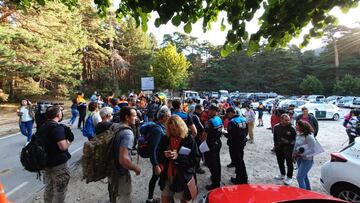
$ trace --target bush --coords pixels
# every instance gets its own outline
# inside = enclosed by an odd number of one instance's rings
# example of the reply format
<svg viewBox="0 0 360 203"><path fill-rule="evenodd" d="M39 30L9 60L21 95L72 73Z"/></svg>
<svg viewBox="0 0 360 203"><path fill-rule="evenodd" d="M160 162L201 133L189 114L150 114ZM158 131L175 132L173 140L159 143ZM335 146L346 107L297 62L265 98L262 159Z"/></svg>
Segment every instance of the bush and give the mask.
<svg viewBox="0 0 360 203"><path fill-rule="evenodd" d="M358 77L354 77L350 75L347 74L337 84L335 84L333 90L334 94L343 95L360 95L360 78Z"/></svg>
<svg viewBox="0 0 360 203"><path fill-rule="evenodd" d="M304 94L322 94L322 93L324 89L322 84L321 81L314 76L310 75L307 75L307 77L303 79L299 87L301 92Z"/></svg>

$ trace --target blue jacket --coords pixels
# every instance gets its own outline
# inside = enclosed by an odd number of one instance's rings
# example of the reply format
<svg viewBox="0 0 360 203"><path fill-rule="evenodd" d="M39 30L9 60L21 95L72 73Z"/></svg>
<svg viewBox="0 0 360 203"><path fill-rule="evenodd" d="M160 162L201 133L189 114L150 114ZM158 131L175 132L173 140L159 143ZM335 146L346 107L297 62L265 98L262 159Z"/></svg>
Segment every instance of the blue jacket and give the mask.
<svg viewBox="0 0 360 203"><path fill-rule="evenodd" d="M236 115L232 118L231 118L227 129L228 133L225 135L228 139L227 143L229 144L227 145L237 146L240 144L245 144L246 142L247 129L246 118Z"/></svg>
<svg viewBox="0 0 360 203"><path fill-rule="evenodd" d="M162 137L165 136L165 128L162 124L158 123L156 123L156 127L155 125L151 130L151 135L149 139L150 149L150 160L153 166L159 165L158 159L157 156L158 146Z"/></svg>

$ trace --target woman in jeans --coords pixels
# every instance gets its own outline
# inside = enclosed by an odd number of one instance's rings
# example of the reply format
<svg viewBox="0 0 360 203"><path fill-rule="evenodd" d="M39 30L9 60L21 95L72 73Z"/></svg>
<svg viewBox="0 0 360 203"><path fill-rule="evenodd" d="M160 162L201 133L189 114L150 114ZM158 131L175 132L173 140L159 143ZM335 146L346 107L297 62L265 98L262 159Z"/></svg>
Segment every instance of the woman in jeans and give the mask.
<svg viewBox="0 0 360 203"><path fill-rule="evenodd" d="M161 191L161 203L169 203L174 202L174 198L179 199L183 203L187 202L196 197L191 197L191 194L187 184L191 182L194 187L195 168L196 164L199 160L200 157L193 138L188 135L188 129L184 121L178 115L173 115L166 121L166 135L161 138L158 148L158 155L157 155L160 165L159 164L161 170L159 183Z"/></svg>
<svg viewBox="0 0 360 203"><path fill-rule="evenodd" d="M77 109L79 113L78 128L81 129L81 123L84 128L85 123L86 111L87 107L86 109L86 102L84 98L84 93L80 92L78 92L76 100L77 102Z"/></svg>
<svg viewBox="0 0 360 203"><path fill-rule="evenodd" d="M314 130L311 125L311 124L305 121L299 120L298 120L296 124L296 128L299 133L296 137L296 138L293 155L297 163L298 168L297 179L299 187L303 189L310 190L311 190L310 182L308 177L308 173L311 169L313 165L313 156L306 155L312 152L315 146L316 141L313 134Z"/></svg>
<svg viewBox="0 0 360 203"><path fill-rule="evenodd" d="M75 121L78 116L79 112L78 113L77 106L78 106L77 103L76 99L73 99L72 101L71 112L72 116L68 124L73 125Z"/></svg>
<svg viewBox="0 0 360 203"><path fill-rule="evenodd" d="M34 120L34 113L32 110L32 105L30 101L28 100L22 100L21 103L20 107L17 111L17 113L19 117L19 124L20 130L23 135L27 137L27 140L26 145L29 141L30 142L32 135L32 131Z"/></svg>

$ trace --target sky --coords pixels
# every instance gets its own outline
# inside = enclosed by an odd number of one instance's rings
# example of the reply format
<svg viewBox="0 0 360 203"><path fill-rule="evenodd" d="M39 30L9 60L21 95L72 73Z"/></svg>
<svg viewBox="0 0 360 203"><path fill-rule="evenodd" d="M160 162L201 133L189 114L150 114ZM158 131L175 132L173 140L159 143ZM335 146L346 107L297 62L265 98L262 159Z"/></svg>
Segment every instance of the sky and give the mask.
<svg viewBox="0 0 360 203"><path fill-rule="evenodd" d="M220 27L221 20L224 16L226 22L226 13L220 13L218 18L218 22L212 24L212 30L203 33L202 28L202 20L198 21L197 23L192 26L192 32L189 34L192 36L197 37L200 42L206 40L210 42L215 45L221 45L225 42L227 31L221 32ZM154 22L157 16L157 13L153 13L151 18L148 24L148 31L154 34L159 44L161 43L164 34L171 34L176 31L179 32L184 33L183 28L183 23L178 27L173 26L170 20L166 25L162 25L158 28L155 27ZM347 14L342 13L340 9L336 7L332 9L330 13L338 18L339 25L344 25L350 27L360 26L355 23L360 21L360 5L356 8L352 8ZM246 29L250 33L255 33L258 29L257 19L260 17L263 11L259 10L255 15L253 20L247 23ZM301 51L304 51L319 48L323 46L321 39L311 39L310 44ZM289 43L292 44L299 45L302 41L304 33L306 35L311 27L309 24L303 31L299 38L294 39Z"/></svg>

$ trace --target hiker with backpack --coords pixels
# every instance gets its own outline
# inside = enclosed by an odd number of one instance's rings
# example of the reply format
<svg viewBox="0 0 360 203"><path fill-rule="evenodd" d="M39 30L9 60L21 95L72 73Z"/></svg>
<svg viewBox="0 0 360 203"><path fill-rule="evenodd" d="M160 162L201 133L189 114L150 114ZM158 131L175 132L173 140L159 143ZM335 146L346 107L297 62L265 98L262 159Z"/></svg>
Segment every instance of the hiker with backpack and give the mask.
<svg viewBox="0 0 360 203"><path fill-rule="evenodd" d="M64 128L64 126L59 124L62 119L62 114L61 110L59 106L50 106L46 111L46 116L48 120L41 126L39 134L40 138L44 141L44 148L47 155L46 158L46 165L44 171L44 179L45 187L44 198L44 202L65 202L67 187L70 178L70 174L67 162L71 157L70 152L69 154L68 149L74 139L74 137L71 132L70 128Z"/></svg>
<svg viewBox="0 0 360 203"><path fill-rule="evenodd" d="M197 130L197 134L195 137L195 141L198 147L200 146L201 142L201 136L204 131L204 127L201 122L200 120L200 116L201 114L204 110L203 106L201 104L197 104L195 107L194 112L192 116L193 121L195 126ZM196 168L196 173L200 174L204 174L206 172L201 168L200 163L200 158L198 163L197 161Z"/></svg>
<svg viewBox="0 0 360 203"><path fill-rule="evenodd" d="M110 107L104 107L100 109L99 113L102 120L96 125L95 130L95 134L97 135L109 129L112 124L111 119L112 121L113 115L113 109Z"/></svg>
<svg viewBox="0 0 360 203"><path fill-rule="evenodd" d="M354 142L356 137L360 136L357 131L358 131L357 129L360 121L359 120L360 111L358 110L351 110L350 114L351 116L351 117L348 122L346 127L347 127L349 133L348 134L349 140L349 144L353 143Z"/></svg>
<svg viewBox="0 0 360 203"><path fill-rule="evenodd" d="M157 115L157 119L156 123L154 123L153 127L149 128L148 137L149 151L149 155L151 163L153 167L153 173L149 183L148 200L147 198L146 203L160 202L156 199L153 199L153 195L157 180L159 179L161 171L160 165L157 157L157 153L159 145L160 140L165 136L165 125L171 114L170 110L167 108L161 108Z"/></svg>
<svg viewBox="0 0 360 203"><path fill-rule="evenodd" d="M195 166L199 155L193 138L189 135L186 123L177 115L172 115L166 123L166 136L163 136L159 143L158 158L161 170L159 185L162 192L161 195L161 203L169 203L174 202L174 198L178 199L183 203L196 198L197 190L195 175Z"/></svg>
<svg viewBox="0 0 360 203"><path fill-rule="evenodd" d="M90 102L88 106L90 113L87 118L85 124L84 128L82 130L83 136L87 137L89 139L87 140L92 140L94 138L95 134L95 128L98 123L102 120L99 114L98 109L98 103L96 102Z"/></svg>
<svg viewBox="0 0 360 203"><path fill-rule="evenodd" d="M131 202L132 181L131 180L130 170L135 172L136 175L140 175L141 170L138 165L134 164L131 160L130 152L133 146L134 138L134 134L130 127L130 126L135 124L135 121L137 116L135 110L126 106L120 109L120 125L124 127L124 128L116 133L114 140L114 155L115 167L108 178L109 183L108 188L110 196L110 201L113 203L127 203Z"/></svg>

